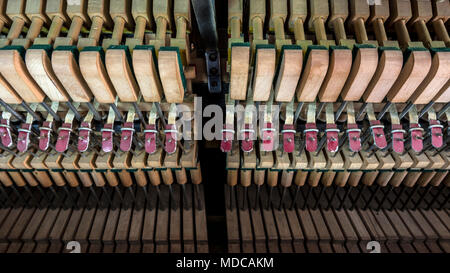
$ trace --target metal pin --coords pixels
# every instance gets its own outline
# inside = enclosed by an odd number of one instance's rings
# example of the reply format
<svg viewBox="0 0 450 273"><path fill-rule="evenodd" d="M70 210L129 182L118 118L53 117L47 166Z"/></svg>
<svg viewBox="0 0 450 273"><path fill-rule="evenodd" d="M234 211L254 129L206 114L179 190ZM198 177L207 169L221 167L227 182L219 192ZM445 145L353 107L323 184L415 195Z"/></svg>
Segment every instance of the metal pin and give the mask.
<svg viewBox="0 0 450 273"><path fill-rule="evenodd" d="M93 113L94 117L95 120L97 121L101 121L101 116L95 107L91 102L86 102L86 104L91 112Z"/></svg>
<svg viewBox="0 0 450 273"><path fill-rule="evenodd" d="M24 117L19 113L13 109L10 105L6 103L2 100L0 98L0 103L6 110L7 111L14 115L15 117L23 123L25 123L26 122Z"/></svg>
<svg viewBox="0 0 450 273"><path fill-rule="evenodd" d="M116 104L112 103L110 105L113 110L115 114L115 115L120 122L123 122L123 117L121 113L117 107Z"/></svg>
<svg viewBox="0 0 450 273"><path fill-rule="evenodd" d="M427 113L430 108L434 105L434 102L432 101L430 102L426 105L424 107L421 111L418 116L420 118Z"/></svg>
<svg viewBox="0 0 450 273"><path fill-rule="evenodd" d="M70 109L73 113L76 120L81 121L82 119L81 115L79 113L76 108L72 103L73 102L67 101L66 103Z"/></svg>
<svg viewBox="0 0 450 273"><path fill-rule="evenodd" d="M22 102L21 105L33 118L35 120L39 122L43 121L42 120L40 116L34 111L31 109L29 105L24 102Z"/></svg>
<svg viewBox="0 0 450 273"><path fill-rule="evenodd" d="M356 117L356 121L358 121L362 120L362 118L366 110L368 105L367 103L363 103Z"/></svg>
<svg viewBox="0 0 450 273"><path fill-rule="evenodd" d="M339 119L343 111L347 105L348 102L347 101L343 101L339 107L335 115L335 122Z"/></svg>
<svg viewBox="0 0 450 273"><path fill-rule="evenodd" d="M163 128L166 128L167 123L166 122L165 118L160 105L158 102L155 102L154 104L157 110L157 113L163 126Z"/></svg>
<svg viewBox="0 0 450 273"><path fill-rule="evenodd" d="M146 121L143 114L142 115L142 111L140 110L138 105L137 102L134 102L132 103L136 113L138 114L139 118L144 125L147 125Z"/></svg>
<svg viewBox="0 0 450 273"><path fill-rule="evenodd" d="M391 102L386 102L386 103L382 110L380 111L378 117L377 115L377 120L381 120L385 115L389 109L392 104Z"/></svg>
<svg viewBox="0 0 450 273"><path fill-rule="evenodd" d="M444 113L445 115L445 113L450 106L450 103L448 103L438 112L437 117L440 118Z"/></svg>
<svg viewBox="0 0 450 273"><path fill-rule="evenodd" d="M51 109L52 108L48 106L45 102L41 102L40 105L44 107L47 112L53 117L56 122L57 122L61 121L60 117Z"/></svg>
<svg viewBox="0 0 450 273"><path fill-rule="evenodd" d="M316 117L320 117L319 116L323 110L323 109L325 105L325 104L324 102L320 102L316 113Z"/></svg>
<svg viewBox="0 0 450 273"><path fill-rule="evenodd" d="M414 105L410 102L409 101L407 105L399 115L399 118L400 120L403 119L403 118L411 109Z"/></svg>
<svg viewBox="0 0 450 273"><path fill-rule="evenodd" d="M299 117L303 106L304 104L303 102L299 102L296 109L294 116L294 126L298 120Z"/></svg>

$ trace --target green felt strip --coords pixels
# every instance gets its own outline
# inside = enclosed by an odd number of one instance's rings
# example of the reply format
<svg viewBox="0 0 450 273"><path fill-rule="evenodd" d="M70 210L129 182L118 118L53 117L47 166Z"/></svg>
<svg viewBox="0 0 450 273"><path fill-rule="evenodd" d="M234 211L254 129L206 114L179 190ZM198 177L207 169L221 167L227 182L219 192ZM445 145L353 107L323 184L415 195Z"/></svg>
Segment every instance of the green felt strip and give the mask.
<svg viewBox="0 0 450 273"><path fill-rule="evenodd" d="M83 48L84 49L80 52L98 52L100 55L102 62L105 63L105 53L102 47L100 46L90 46Z"/></svg>
<svg viewBox="0 0 450 273"><path fill-rule="evenodd" d="M404 55L403 64L405 64L409 58L411 54L415 51L428 51L428 49L420 47L409 47L405 50Z"/></svg>
<svg viewBox="0 0 450 273"><path fill-rule="evenodd" d="M23 46L9 45L10 46L6 46L2 48L0 48L0 50L17 50L24 61L25 59L25 53L26 51L24 47Z"/></svg>
<svg viewBox="0 0 450 273"><path fill-rule="evenodd" d="M355 44L353 48L352 55L354 60L355 59L359 49L373 48L377 48L373 45L367 44Z"/></svg>
<svg viewBox="0 0 450 273"><path fill-rule="evenodd" d="M78 46L58 46L58 47L53 50L56 51L68 51L72 52L72 54L78 64L79 58L79 51L77 47Z"/></svg>
<svg viewBox="0 0 450 273"><path fill-rule="evenodd" d="M49 58L51 59L51 54L53 50L53 47L51 45L45 44L41 44L43 45L33 45L28 49L40 49L44 50Z"/></svg>

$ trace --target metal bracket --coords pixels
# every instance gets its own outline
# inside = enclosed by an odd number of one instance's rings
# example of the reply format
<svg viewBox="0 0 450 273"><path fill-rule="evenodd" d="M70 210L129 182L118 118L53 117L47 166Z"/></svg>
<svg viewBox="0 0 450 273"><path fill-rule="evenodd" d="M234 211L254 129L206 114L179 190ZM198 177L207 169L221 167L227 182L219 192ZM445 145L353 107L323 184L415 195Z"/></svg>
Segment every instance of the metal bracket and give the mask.
<svg viewBox="0 0 450 273"><path fill-rule="evenodd" d="M207 49L205 53L205 56L208 80L208 89L210 93L215 93L213 94L221 93L222 91L221 74L220 59L220 55L218 50L216 49Z"/></svg>

